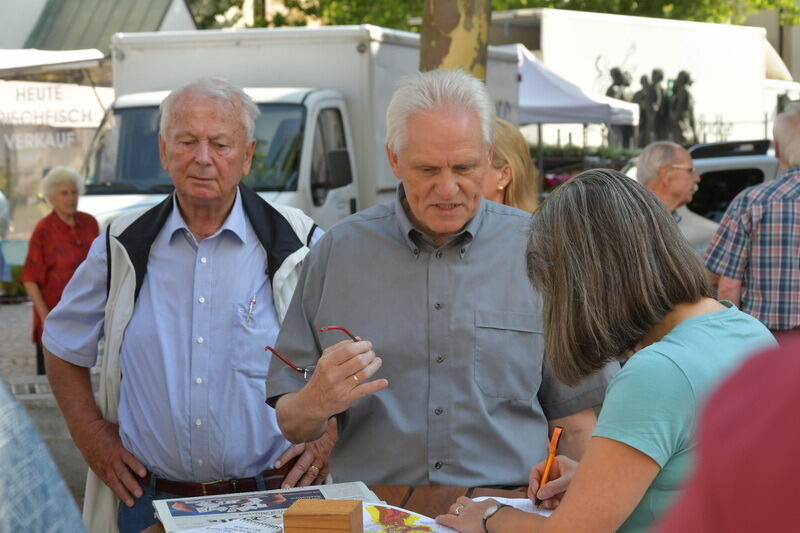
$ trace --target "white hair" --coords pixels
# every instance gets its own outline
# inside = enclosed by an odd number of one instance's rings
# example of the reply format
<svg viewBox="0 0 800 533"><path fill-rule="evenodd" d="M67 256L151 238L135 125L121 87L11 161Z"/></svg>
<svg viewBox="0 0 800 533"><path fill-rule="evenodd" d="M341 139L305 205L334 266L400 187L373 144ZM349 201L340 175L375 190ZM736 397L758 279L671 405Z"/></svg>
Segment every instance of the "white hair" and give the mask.
<svg viewBox="0 0 800 533"><path fill-rule="evenodd" d="M670 141L657 141L647 145L638 157L636 176L638 181L644 185L646 185L656 177L661 166L668 164L672 164L677 160L679 152L684 149L679 145Z"/></svg>
<svg viewBox="0 0 800 533"><path fill-rule="evenodd" d="M41 182L41 186L42 194L49 203L58 185L65 183L73 183L79 195L83 194L84 190L84 186L83 181L77 172L69 168L61 166L55 166L46 173Z"/></svg>
<svg viewBox="0 0 800 533"><path fill-rule="evenodd" d="M778 144L780 159L789 166L800 166L800 102L795 102L787 105L783 112L776 117L773 128L773 137Z"/></svg>
<svg viewBox="0 0 800 533"><path fill-rule="evenodd" d="M406 76L400 80L399 85L388 106L386 116L387 131L386 136L386 144L393 153L398 154L405 144L407 119L414 114L439 108L462 110L475 113L480 123L483 140L487 149L491 146L494 133L495 109L484 83L460 70L436 70L425 72L419 72Z"/></svg>
<svg viewBox="0 0 800 533"><path fill-rule="evenodd" d="M161 114L159 128L163 138L171 117L171 113L175 102L179 100L181 96L188 92L198 92L209 99L219 103L227 103L241 112L243 124L245 128L247 139L252 141L255 127L255 120L260 113L259 108L243 90L224 79L216 77L204 77L187 84L172 91L161 104L160 108Z"/></svg>

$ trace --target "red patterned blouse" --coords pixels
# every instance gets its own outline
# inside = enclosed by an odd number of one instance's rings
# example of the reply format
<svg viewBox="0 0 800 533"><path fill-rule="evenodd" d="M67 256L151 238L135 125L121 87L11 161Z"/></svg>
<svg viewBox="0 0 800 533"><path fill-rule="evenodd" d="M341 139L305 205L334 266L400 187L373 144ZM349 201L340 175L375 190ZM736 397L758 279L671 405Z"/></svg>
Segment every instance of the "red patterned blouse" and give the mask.
<svg viewBox="0 0 800 533"><path fill-rule="evenodd" d="M70 227L53 212L39 221L32 234L25 263L20 276L21 282L29 281L37 283L48 308L52 309L60 300L63 290L77 268L86 257L92 242L99 234L98 222L91 215L78 211L75 215L75 227ZM33 343L40 343L43 326L34 308Z"/></svg>

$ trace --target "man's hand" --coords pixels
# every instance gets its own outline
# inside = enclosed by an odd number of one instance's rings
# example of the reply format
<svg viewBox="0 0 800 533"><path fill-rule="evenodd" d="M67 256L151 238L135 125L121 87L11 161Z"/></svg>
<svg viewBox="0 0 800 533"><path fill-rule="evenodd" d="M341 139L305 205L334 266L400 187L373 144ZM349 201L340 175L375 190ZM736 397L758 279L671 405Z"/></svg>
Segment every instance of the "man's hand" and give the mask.
<svg viewBox="0 0 800 533"><path fill-rule="evenodd" d="M146 476L146 468L129 452L125 449L119 436L118 425L100 419L93 422L82 431L80 435L75 435L75 442L90 467L115 494L122 501L129 507L133 506L134 498L142 497L142 489L138 481L134 476L135 472L140 478Z"/></svg>
<svg viewBox="0 0 800 533"><path fill-rule="evenodd" d="M122 444L117 425L105 420L95 402L88 368L76 366L55 356L44 347L47 375L51 388L66 421L73 440L90 467L115 494L121 500L130 507L134 504L133 497L139 498L142 493L141 486L133 476L132 471L143 477L146 473L146 469Z"/></svg>
<svg viewBox="0 0 800 533"><path fill-rule="evenodd" d="M378 370L383 362L375 355L370 342L346 340L325 349L309 381L300 391L283 395L276 404L276 414L280 428L287 439L295 443L312 441L319 438L326 431L329 418L346 410L357 400L388 387L388 380L384 379L369 380Z"/></svg>
<svg viewBox="0 0 800 533"><path fill-rule="evenodd" d="M329 472L328 463L330 453L338 437L338 432L335 418L331 418L324 434L318 439L312 442L295 444L288 448L276 462L275 467L279 467L295 457L299 457L293 468L286 476L282 484L282 488L290 488L296 486L305 486L323 483Z"/></svg>
<svg viewBox="0 0 800 533"><path fill-rule="evenodd" d="M387 387L389 382L385 379L367 382L382 365L382 360L375 354L369 341L360 341L344 340L326 349L320 358L310 380L301 392L305 401L309 402L309 407L318 412L321 418L327 419L346 410L357 400Z"/></svg>
<svg viewBox="0 0 800 533"><path fill-rule="evenodd" d="M560 455L555 457L550 470L549 481L542 486L540 485L546 461L541 462L531 469L529 477L528 497L535 503L536 498L542 501L542 507L549 509L555 509L559 504L578 467L578 463L564 455Z"/></svg>

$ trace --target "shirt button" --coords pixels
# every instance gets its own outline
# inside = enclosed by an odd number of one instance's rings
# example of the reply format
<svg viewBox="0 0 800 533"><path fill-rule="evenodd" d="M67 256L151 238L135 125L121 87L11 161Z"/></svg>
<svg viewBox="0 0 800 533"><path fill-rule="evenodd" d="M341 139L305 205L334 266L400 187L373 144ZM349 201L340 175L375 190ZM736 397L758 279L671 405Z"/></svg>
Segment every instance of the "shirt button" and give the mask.
<svg viewBox="0 0 800 533"><path fill-rule="evenodd" d="M438 461L434 463L434 469L438 470L442 468L443 464L441 461Z"/></svg>
<svg viewBox="0 0 800 533"><path fill-rule="evenodd" d="M443 252L440 250L436 252L436 258L441 259L443 255Z"/></svg>
<svg viewBox="0 0 800 533"><path fill-rule="evenodd" d="M203 383L203 379L199 377L197 379L196 377L195 383L199 385Z"/></svg>
<svg viewBox="0 0 800 533"><path fill-rule="evenodd" d="M198 302L202 304L206 302L205 298L201 296L201 297L198 298Z"/></svg>
<svg viewBox="0 0 800 533"><path fill-rule="evenodd" d="M420 252L419 251L419 250L415 248L413 251L413 255L418 256Z"/></svg>
<svg viewBox="0 0 800 533"><path fill-rule="evenodd" d="M441 310L443 308L443 304L439 302L438 302L434 304L434 308L437 310Z"/></svg>
<svg viewBox="0 0 800 533"><path fill-rule="evenodd" d="M202 459L198 459L197 462L198 466L202 466L203 464L204 463Z"/></svg>
<svg viewBox="0 0 800 533"><path fill-rule="evenodd" d="M201 257L200 260L201 263L203 264L207 263L207 258L205 257Z"/></svg>
<svg viewBox="0 0 800 533"><path fill-rule="evenodd" d="M437 415L441 415L443 413L443 409L439 407L437 407L434 411L435 414Z"/></svg>
<svg viewBox="0 0 800 533"><path fill-rule="evenodd" d="M198 344L202 344L204 343L204 339L201 335L201 337L198 337L196 341L197 341Z"/></svg>
<svg viewBox="0 0 800 533"><path fill-rule="evenodd" d="M436 357L436 362L440 364L444 362L446 356L440 355Z"/></svg>
<svg viewBox="0 0 800 533"><path fill-rule="evenodd" d="M200 427L202 424L201 418L200 420L199 418L195 420L195 425L198 427Z"/></svg>

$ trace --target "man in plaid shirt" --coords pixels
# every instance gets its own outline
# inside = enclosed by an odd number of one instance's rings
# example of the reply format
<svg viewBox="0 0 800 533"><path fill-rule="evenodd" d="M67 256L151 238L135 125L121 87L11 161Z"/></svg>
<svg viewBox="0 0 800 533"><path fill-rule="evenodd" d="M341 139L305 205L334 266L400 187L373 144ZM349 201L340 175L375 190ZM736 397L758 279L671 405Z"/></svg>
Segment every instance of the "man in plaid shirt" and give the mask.
<svg viewBox="0 0 800 533"><path fill-rule="evenodd" d="M761 321L773 331L784 331L800 326L800 190L800 103L793 103L776 118L773 129L775 154L779 161L781 172L777 179L743 190L730 204L705 254L706 267L720 276L717 298L730 301Z"/></svg>

